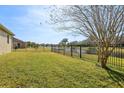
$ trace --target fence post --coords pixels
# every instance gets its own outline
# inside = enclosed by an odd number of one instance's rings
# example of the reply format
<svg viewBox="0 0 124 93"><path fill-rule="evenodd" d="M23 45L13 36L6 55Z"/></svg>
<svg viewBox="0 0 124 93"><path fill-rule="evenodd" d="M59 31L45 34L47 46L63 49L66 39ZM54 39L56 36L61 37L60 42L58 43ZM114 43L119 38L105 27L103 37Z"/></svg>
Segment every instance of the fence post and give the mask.
<svg viewBox="0 0 124 93"><path fill-rule="evenodd" d="M51 52L53 52L53 45L51 45Z"/></svg>
<svg viewBox="0 0 124 93"><path fill-rule="evenodd" d="M80 58L82 58L82 48L80 44Z"/></svg>
<svg viewBox="0 0 124 93"><path fill-rule="evenodd" d="M72 45L71 46L71 56L73 56L73 52Z"/></svg>
<svg viewBox="0 0 124 93"><path fill-rule="evenodd" d="M64 44L63 54L65 55L65 46Z"/></svg>
<svg viewBox="0 0 124 93"><path fill-rule="evenodd" d="M59 54L59 45L57 45L58 47L58 51L57 51Z"/></svg>

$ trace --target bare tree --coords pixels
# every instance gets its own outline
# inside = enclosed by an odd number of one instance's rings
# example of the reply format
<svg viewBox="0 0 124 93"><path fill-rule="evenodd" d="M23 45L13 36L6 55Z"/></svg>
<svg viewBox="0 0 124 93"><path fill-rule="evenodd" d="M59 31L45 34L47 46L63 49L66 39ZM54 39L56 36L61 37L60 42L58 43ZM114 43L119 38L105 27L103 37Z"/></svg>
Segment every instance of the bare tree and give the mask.
<svg viewBox="0 0 124 93"><path fill-rule="evenodd" d="M103 6L86 6L77 5L73 6L65 6L63 9L62 7L58 15L54 14L55 15L51 15L51 20L57 25L59 25L59 29L62 30L70 30L79 34L81 34L85 36L90 38L90 39L95 41L97 46L98 56L98 61L102 63L101 64L102 68L106 68L107 61L109 57L115 48L117 43L119 42L123 34L124 28L124 6ZM110 46L112 43L113 47L111 49Z"/></svg>

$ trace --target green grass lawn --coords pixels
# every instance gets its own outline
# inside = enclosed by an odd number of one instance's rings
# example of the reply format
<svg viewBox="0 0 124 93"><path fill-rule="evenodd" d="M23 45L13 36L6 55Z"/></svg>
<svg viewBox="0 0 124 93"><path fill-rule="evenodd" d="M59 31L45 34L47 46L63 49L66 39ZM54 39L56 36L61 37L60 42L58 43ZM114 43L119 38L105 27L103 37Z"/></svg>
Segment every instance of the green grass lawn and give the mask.
<svg viewBox="0 0 124 93"><path fill-rule="evenodd" d="M40 87L50 88L50 87L54 88L59 87L63 88L65 87L67 88L76 87L80 88L85 87L91 87L89 88L98 87L124 87L124 74L113 70L105 70L97 66L94 63L85 61L67 56L64 56L60 54L54 53L52 53L46 50L44 51L33 50L27 49L29 50L21 50L17 51L4 55L0 56L0 69L1 67L0 76L0 87Z"/></svg>

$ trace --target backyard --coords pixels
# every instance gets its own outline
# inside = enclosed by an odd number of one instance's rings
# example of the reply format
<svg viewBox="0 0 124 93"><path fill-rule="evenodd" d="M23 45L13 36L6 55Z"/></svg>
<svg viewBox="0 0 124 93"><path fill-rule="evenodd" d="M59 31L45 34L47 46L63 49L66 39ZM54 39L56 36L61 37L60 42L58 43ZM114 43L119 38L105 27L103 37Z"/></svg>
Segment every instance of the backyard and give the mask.
<svg viewBox="0 0 124 93"><path fill-rule="evenodd" d="M115 69L111 69L105 70L98 66L93 62L92 61L90 62L86 60L82 60L77 58L74 58L51 52L49 50L45 49L19 49L21 50L17 50L11 53L0 56L0 63L1 67L0 76L0 87L38 87L43 88L41 87L50 88L54 88L59 87L64 88L79 87L77 88L88 87L92 88L97 87L124 87L124 74L121 72L116 71Z"/></svg>

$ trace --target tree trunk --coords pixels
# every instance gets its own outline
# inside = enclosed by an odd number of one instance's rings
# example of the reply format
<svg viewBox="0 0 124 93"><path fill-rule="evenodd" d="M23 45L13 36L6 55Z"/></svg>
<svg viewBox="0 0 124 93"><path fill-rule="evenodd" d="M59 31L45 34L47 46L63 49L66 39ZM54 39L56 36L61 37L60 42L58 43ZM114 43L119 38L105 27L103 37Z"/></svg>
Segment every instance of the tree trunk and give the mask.
<svg viewBox="0 0 124 93"><path fill-rule="evenodd" d="M101 65L101 67L106 69L107 67L106 63L107 65L108 55L108 51L103 49L99 49L98 54L98 61Z"/></svg>
<svg viewBox="0 0 124 93"><path fill-rule="evenodd" d="M108 57L106 53L102 53L101 56L100 63L101 61L101 67L106 69L107 67L107 63Z"/></svg>
<svg viewBox="0 0 124 93"><path fill-rule="evenodd" d="M99 64L100 60L100 51L97 52L98 57L97 61Z"/></svg>
<svg viewBox="0 0 124 93"><path fill-rule="evenodd" d="M107 63L105 59L101 59L101 67L103 68L107 68L106 63Z"/></svg>

